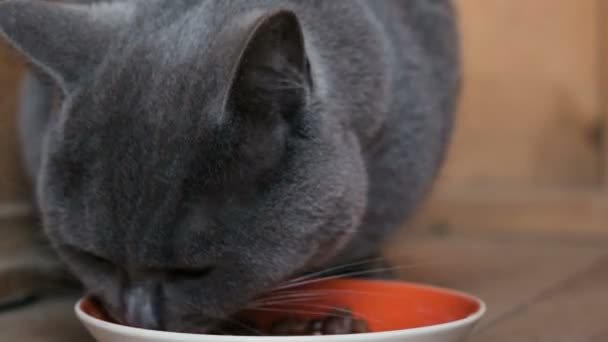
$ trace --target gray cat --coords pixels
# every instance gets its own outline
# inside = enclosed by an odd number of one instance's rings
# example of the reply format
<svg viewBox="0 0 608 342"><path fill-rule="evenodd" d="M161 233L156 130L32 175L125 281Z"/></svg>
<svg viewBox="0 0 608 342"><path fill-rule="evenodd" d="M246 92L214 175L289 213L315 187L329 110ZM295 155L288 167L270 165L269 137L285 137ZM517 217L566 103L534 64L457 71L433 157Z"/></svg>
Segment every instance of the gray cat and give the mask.
<svg viewBox="0 0 608 342"><path fill-rule="evenodd" d="M37 201L47 235L57 253L92 295L98 296L115 320L137 326L175 331L206 331L248 304L254 297L297 275L378 255L381 243L409 217L429 190L444 156L459 86L457 37L453 10L449 0L291 0L140 0L59 4L42 1L9 0L0 3L0 32L31 61L40 76L28 76L21 115L25 160L37 187Z"/></svg>

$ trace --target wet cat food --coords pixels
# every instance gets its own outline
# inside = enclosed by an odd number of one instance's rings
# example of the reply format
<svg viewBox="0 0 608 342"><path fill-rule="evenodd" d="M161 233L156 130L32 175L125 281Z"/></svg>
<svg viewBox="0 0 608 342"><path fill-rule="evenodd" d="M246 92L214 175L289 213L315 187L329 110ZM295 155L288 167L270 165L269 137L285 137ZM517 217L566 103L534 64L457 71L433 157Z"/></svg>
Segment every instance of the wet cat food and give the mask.
<svg viewBox="0 0 608 342"><path fill-rule="evenodd" d="M273 323L271 329L266 333L271 336L299 336L322 335L356 334L369 332L367 321L355 318L350 310L342 309L336 309L327 314L327 317L313 320L297 318L284 318ZM223 334L232 335L243 335L262 334L253 322L240 321L238 325L233 324L229 327L224 327Z"/></svg>
<svg viewBox="0 0 608 342"><path fill-rule="evenodd" d="M321 319L311 320L289 318L275 322L270 332L270 335L278 336L301 335L327 335L352 334L370 332L366 321L355 318L349 310L337 309L329 313L327 317Z"/></svg>

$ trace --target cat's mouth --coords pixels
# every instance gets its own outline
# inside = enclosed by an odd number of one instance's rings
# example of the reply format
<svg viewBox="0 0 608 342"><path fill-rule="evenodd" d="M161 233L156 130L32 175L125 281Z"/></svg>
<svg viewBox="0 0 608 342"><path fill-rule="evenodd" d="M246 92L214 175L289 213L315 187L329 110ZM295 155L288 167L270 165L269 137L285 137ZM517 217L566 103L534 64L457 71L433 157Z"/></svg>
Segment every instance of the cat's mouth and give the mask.
<svg viewBox="0 0 608 342"><path fill-rule="evenodd" d="M88 302L91 304L87 310L93 316L107 322L130 327L180 333L197 334L220 334L226 329L234 324L235 318L228 318L224 320L217 320L205 319L200 316L195 316L184 317L179 320L179 324L174 326L158 326L154 328L139 326L128 320L125 313L121 310L113 309L97 296L90 296Z"/></svg>
<svg viewBox="0 0 608 342"><path fill-rule="evenodd" d="M107 303L97 296L92 295L88 297L88 300L91 304L92 309L91 309L96 317L105 321L116 324L130 326L126 321L124 315L120 314L121 310L112 309Z"/></svg>
<svg viewBox="0 0 608 342"><path fill-rule="evenodd" d="M129 312L127 305L115 306L100 296L91 294L88 301L94 309L94 316L108 322L134 328L190 334L206 334L223 335L227 332L239 331L244 334L257 335L261 334L248 319L250 315L258 310L266 311L268 305L279 304L288 304L292 301L300 300L299 287L311 281L310 275L296 275L285 280L251 299L244 307L227 317L206 319L202 314L192 314L180 317L163 317L154 324L144 324ZM141 309L141 305L136 306Z"/></svg>

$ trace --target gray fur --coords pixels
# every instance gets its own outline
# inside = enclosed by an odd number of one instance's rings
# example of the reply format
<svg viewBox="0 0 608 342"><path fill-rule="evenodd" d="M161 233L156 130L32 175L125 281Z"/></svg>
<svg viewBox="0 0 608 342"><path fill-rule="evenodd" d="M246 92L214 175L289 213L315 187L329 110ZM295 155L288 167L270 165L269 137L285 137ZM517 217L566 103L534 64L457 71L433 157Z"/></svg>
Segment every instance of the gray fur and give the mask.
<svg viewBox="0 0 608 342"><path fill-rule="evenodd" d="M134 325L178 331L202 331L245 306L252 298L296 274L377 254L381 243L408 218L430 188L442 160L449 135L458 87L458 54L453 12L448 0L293 1L287 0L149 0L115 1L108 5L59 5L36 1L10 0L0 4L0 32L57 83L65 96L60 110L54 113L46 107L50 95L33 80L24 96L23 127L26 158L38 185L38 200L47 233L58 253L91 293L101 298L115 319Z"/></svg>

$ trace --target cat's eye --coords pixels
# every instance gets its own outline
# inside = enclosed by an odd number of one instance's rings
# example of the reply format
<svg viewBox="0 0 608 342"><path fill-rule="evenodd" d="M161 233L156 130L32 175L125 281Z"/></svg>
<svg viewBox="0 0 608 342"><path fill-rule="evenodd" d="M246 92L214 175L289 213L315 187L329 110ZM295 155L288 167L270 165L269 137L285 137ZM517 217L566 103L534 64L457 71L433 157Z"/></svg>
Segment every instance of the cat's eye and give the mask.
<svg viewBox="0 0 608 342"><path fill-rule="evenodd" d="M204 266L206 267L178 268L174 268L168 271L167 274L170 278L187 279L200 279L205 277L209 275L215 268L214 266Z"/></svg>
<svg viewBox="0 0 608 342"><path fill-rule="evenodd" d="M115 270L115 265L110 261L96 254L77 248L70 246L63 246L63 250L71 259L76 260L81 264L90 269L95 270L101 270L107 272Z"/></svg>

